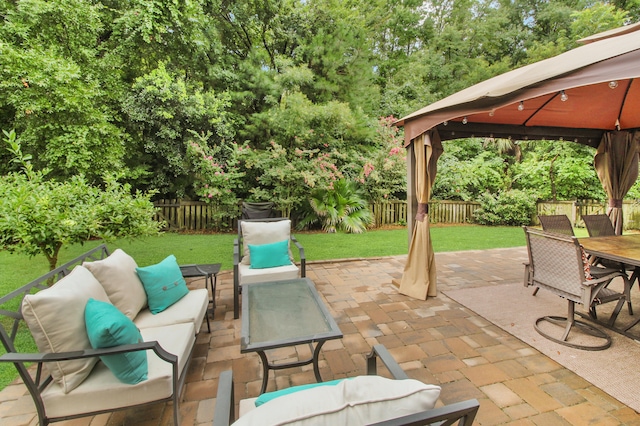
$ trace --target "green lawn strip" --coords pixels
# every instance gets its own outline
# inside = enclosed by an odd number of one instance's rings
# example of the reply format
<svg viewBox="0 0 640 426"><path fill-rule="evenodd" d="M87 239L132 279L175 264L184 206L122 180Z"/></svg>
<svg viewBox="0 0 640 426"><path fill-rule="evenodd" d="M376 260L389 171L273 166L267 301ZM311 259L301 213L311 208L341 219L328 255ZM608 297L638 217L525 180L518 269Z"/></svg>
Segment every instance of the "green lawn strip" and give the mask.
<svg viewBox="0 0 640 426"><path fill-rule="evenodd" d="M232 270L232 245L236 234L186 234L166 233L160 236L133 240L120 240L108 244L110 251L120 248L132 256L140 266L146 266L162 261L168 254L175 254L179 264L202 263L222 263L222 270ZM408 249L408 234L406 228L386 230L376 230L360 234L295 232L296 237L304 247L307 261L356 258L366 258L406 254ZM436 225L431 228L432 243L436 252L521 246L525 244L523 230L518 227L487 227L471 225L457 226L440 226ZM0 294L4 295L40 276L48 271L47 263L43 256L30 257L1 251L0 256ZM93 241L80 245L70 246L62 249L58 263L60 265L76 257L101 243L100 241ZM0 367L0 390L17 377L13 365L2 363ZM24 351L37 351L26 329L19 338L19 348ZM297 259L297 250L293 249L294 254ZM4 353L4 349L0 347L0 354Z"/></svg>

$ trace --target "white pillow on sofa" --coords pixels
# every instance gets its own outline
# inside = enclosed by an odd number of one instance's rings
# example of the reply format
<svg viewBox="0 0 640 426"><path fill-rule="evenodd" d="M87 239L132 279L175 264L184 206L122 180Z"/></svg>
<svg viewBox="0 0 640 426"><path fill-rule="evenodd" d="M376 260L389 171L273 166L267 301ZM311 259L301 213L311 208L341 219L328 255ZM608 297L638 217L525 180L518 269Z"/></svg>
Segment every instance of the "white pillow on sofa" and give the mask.
<svg viewBox="0 0 640 426"><path fill-rule="evenodd" d="M379 422L433 409L439 396L441 388L435 385L429 385L413 379L395 380L372 375L370 376L359 376L349 380L344 380L334 386L321 386L303 390L276 398L250 411L235 422L234 426L263 425L361 425Z"/></svg>
<svg viewBox="0 0 640 426"><path fill-rule="evenodd" d="M136 272L138 266L133 258L120 249L116 249L111 255L104 259L98 261L84 262L83 266L89 270L96 278L104 288L112 304L115 306L131 320L135 319L137 315L147 304L147 297L143 285Z"/></svg>
<svg viewBox="0 0 640 426"><path fill-rule="evenodd" d="M91 349L84 319L85 305L90 298L109 303L109 299L103 287L87 269L81 266L76 266L71 273L57 282L49 288L24 296L22 303L22 314L40 352L55 353L87 349ZM98 357L76 360L45 363L55 381L62 386L64 393L68 393L84 381L98 361Z"/></svg>
<svg viewBox="0 0 640 426"><path fill-rule="evenodd" d="M249 245L262 245L287 240L288 248L290 244L291 220L287 219L286 220L259 222L241 221L243 245L243 257L241 263L246 265L250 265L250 258ZM292 253L289 248L289 258L293 261Z"/></svg>

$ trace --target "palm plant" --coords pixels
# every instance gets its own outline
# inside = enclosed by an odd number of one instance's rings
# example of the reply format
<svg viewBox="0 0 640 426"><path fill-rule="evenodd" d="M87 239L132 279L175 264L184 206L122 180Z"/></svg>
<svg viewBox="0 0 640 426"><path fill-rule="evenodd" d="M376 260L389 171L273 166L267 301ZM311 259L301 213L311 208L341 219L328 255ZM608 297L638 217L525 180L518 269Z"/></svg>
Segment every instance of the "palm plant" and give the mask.
<svg viewBox="0 0 640 426"><path fill-rule="evenodd" d="M332 233L338 230L350 233L361 233L365 231L368 224L372 223L372 216L367 203L355 183L344 179L340 179L332 183L332 187L325 189L316 189L311 193L306 210L298 226L300 228L316 224L321 225L323 230Z"/></svg>

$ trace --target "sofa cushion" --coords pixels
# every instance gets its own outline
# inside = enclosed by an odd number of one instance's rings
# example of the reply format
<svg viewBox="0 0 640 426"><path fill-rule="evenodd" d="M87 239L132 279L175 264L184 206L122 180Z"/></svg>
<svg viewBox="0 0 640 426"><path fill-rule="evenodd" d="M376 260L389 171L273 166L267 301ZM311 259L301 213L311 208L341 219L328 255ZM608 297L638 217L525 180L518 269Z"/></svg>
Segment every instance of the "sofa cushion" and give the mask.
<svg viewBox="0 0 640 426"><path fill-rule="evenodd" d="M129 255L120 249L116 249L111 255L104 259L98 261L88 262L84 262L83 266L91 272L103 286L111 302L130 319L134 319L140 310L144 308L147 304L147 297L141 282L136 272L137 265L134 259Z"/></svg>
<svg viewBox="0 0 640 426"><path fill-rule="evenodd" d="M142 342L142 336L134 323L113 305L109 303L89 299L85 308L85 322L90 343L94 349L111 347ZM146 351L137 351L99 357L102 361L122 383L133 384L138 383L147 379L148 368Z"/></svg>
<svg viewBox="0 0 640 426"><path fill-rule="evenodd" d="M161 312L185 296L189 291L176 260L175 255L170 255L157 264L145 267L137 267L136 271L142 282L145 291L147 295L147 300L150 311L154 314Z"/></svg>
<svg viewBox="0 0 640 426"><path fill-rule="evenodd" d="M147 403L171 396L173 392L172 385L172 365L162 360L152 351L148 351L148 380L132 385L125 384L118 380L103 363L98 363L87 379L75 389L66 395L62 393L58 386L48 386L42 394L47 414L54 417L75 414L79 412L108 411L124 407ZM193 324L185 323L162 327L140 330L144 341L158 341L161 347L169 352L178 356L179 374L184 374L186 366L195 343L195 336Z"/></svg>
<svg viewBox="0 0 640 426"><path fill-rule="evenodd" d="M148 328L184 323L193 323L197 335L203 322L209 303L209 294L207 289L195 289L189 291L187 295L165 310L157 314L153 314L147 309L142 310L134 320L135 325L142 330Z"/></svg>
<svg viewBox="0 0 640 426"><path fill-rule="evenodd" d="M290 265L291 261L289 257L289 240L284 240L279 242L257 245L249 245L250 259L250 269L262 269Z"/></svg>
<svg viewBox="0 0 640 426"><path fill-rule="evenodd" d="M252 410L235 422L234 426L275 424L284 425L313 425L322 424L345 425L361 425L375 423L433 409L440 393L440 386L428 385L413 379L395 380L377 376L360 376L349 380L345 380L334 386L320 386L279 397Z"/></svg>
<svg viewBox="0 0 640 426"><path fill-rule="evenodd" d="M288 245L290 240L291 221L287 219L276 221L259 222L241 221L241 227L244 253L241 263L247 265L251 265L250 256L249 245L261 245L286 240ZM289 251L290 259L294 259Z"/></svg>
<svg viewBox="0 0 640 426"><path fill-rule="evenodd" d="M41 353L54 353L90 349L91 345L86 330L84 318L85 305L90 298L106 302L110 301L103 287L87 269L81 266L76 266L71 273L57 282L51 287L33 294L26 295L23 299L22 308L24 319ZM79 385L87 377L98 360L97 358L85 359L45 363L55 382L61 386L62 392L67 393Z"/></svg>

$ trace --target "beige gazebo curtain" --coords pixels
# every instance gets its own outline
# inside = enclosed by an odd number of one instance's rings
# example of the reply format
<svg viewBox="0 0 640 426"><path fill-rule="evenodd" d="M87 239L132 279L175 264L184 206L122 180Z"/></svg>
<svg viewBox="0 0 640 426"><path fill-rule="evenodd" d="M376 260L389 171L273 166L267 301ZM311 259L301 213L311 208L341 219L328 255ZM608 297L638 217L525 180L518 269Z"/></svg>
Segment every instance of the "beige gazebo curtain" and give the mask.
<svg viewBox="0 0 640 426"><path fill-rule="evenodd" d="M623 230L623 220L622 201L627 193L638 177L638 147L640 132L615 131L605 133L598 147L594 160L594 165L599 178L608 196L608 207L607 212L612 222L617 235L621 235Z"/></svg>
<svg viewBox="0 0 640 426"><path fill-rule="evenodd" d="M431 194L431 189L436 176L438 159L443 151L441 141L437 131L431 131L420 135L412 141L415 158L415 188L418 206L414 227L409 248L408 256L399 288L400 293L419 299L424 300L429 296L436 296L436 264L430 237L429 225L428 204Z"/></svg>

